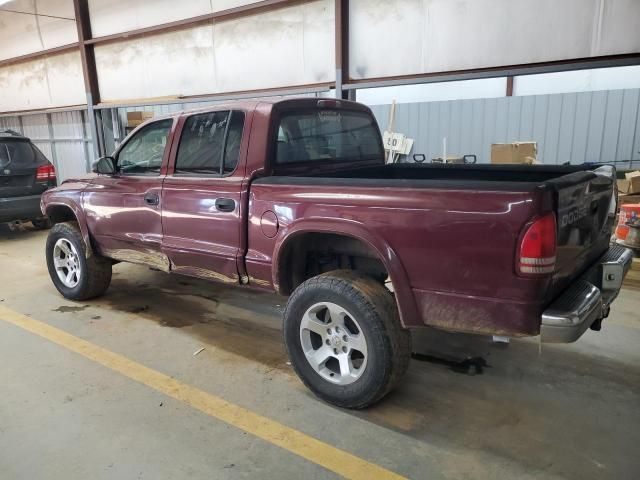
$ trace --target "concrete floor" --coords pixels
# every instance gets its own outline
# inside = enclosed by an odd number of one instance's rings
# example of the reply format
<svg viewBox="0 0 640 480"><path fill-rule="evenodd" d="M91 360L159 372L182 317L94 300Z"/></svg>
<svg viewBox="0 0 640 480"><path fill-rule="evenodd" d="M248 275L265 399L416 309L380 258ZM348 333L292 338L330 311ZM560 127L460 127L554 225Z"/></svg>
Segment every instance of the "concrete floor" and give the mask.
<svg viewBox="0 0 640 480"><path fill-rule="evenodd" d="M426 332L414 338L417 355L401 388L375 407L363 412L343 411L320 402L304 388L288 365L280 337L282 298L160 273L136 265L116 265L112 286L104 298L77 304L61 298L50 282L44 262L45 233L24 228L12 232L3 227L0 231L0 305L27 315L263 415L409 478L511 478L640 479L640 289L624 288L601 333L588 331L577 344L540 347L536 339L515 340L505 347L482 338ZM222 422L0 319L0 478L97 479L255 478L306 479L336 477L332 472ZM471 376L456 361L477 356L482 370Z"/></svg>

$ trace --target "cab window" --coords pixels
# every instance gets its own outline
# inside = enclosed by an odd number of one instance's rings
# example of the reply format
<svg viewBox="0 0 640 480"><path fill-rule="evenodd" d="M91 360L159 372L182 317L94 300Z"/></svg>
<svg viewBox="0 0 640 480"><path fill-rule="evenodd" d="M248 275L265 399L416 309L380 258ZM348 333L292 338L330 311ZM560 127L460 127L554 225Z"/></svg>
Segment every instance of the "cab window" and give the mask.
<svg viewBox="0 0 640 480"><path fill-rule="evenodd" d="M368 112L324 108L284 112L280 117L277 131L275 160L277 164L335 162L349 162L384 158L384 153L378 128L372 115Z"/></svg>
<svg viewBox="0 0 640 480"><path fill-rule="evenodd" d="M219 176L233 172L237 166L244 123L244 113L240 111L219 111L193 115L187 119L183 128L175 165L175 175L189 175L202 174Z"/></svg>
<svg viewBox="0 0 640 480"><path fill-rule="evenodd" d="M159 175L166 146L168 137L172 124L173 120L169 119L165 119L150 124L144 127L130 138L118 153L117 160L117 167L120 174L127 175Z"/></svg>

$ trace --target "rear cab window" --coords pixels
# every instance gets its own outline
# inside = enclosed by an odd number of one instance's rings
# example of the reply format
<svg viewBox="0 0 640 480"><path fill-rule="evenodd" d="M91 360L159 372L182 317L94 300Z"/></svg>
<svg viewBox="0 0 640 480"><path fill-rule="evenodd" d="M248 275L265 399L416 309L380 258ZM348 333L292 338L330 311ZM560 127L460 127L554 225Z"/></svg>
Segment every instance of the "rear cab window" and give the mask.
<svg viewBox="0 0 640 480"><path fill-rule="evenodd" d="M187 118L182 131L175 164L174 175L185 175L189 176L202 175L222 176L233 173L238 163L244 125L244 112L236 110L226 110L192 115Z"/></svg>
<svg viewBox="0 0 640 480"><path fill-rule="evenodd" d="M350 162L383 158L384 154L380 134L374 119L368 112L340 109L312 109L285 111L278 116L275 158L276 165L330 162Z"/></svg>

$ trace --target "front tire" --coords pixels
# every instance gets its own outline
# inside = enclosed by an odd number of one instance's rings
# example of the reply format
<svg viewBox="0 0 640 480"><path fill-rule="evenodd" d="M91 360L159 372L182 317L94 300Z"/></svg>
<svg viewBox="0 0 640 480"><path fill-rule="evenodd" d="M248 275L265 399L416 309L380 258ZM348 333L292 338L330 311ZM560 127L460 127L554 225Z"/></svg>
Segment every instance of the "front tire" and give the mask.
<svg viewBox="0 0 640 480"><path fill-rule="evenodd" d="M87 259L87 248L76 221L54 224L48 235L46 246L46 258L49 274L57 290L67 299L78 301L90 299L102 295L110 284L112 273L112 265L109 259L92 254Z"/></svg>
<svg viewBox="0 0 640 480"><path fill-rule="evenodd" d="M284 317L284 339L292 366L305 385L323 400L341 407L357 409L364 408L378 401L393 389L404 375L409 365L411 350L411 333L401 326L394 298L385 287L371 278L349 270L338 270L311 278L297 288L288 301Z"/></svg>

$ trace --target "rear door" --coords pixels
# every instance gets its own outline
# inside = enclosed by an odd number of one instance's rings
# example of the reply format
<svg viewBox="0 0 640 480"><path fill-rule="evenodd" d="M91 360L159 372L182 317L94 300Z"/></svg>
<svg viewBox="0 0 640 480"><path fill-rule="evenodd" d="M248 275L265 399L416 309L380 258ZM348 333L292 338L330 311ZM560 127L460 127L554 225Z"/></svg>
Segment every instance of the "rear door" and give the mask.
<svg viewBox="0 0 640 480"><path fill-rule="evenodd" d="M116 153L117 171L114 175L100 175L84 190L83 203L89 229L96 240L100 250L104 255L121 260L151 265L162 270L169 270L169 264L166 258L160 251L162 235L160 194L170 148L168 144L173 123L173 119L163 119L146 125L129 137Z"/></svg>
<svg viewBox="0 0 640 480"><path fill-rule="evenodd" d="M238 167L241 150L246 150L244 135L245 113L239 110L224 110L193 115L183 118L179 142L176 149L175 157L163 185L162 197L163 251L170 257L175 272L228 282L238 282L238 269L236 264L241 242L241 192L245 169Z"/></svg>
<svg viewBox="0 0 640 480"><path fill-rule="evenodd" d="M38 182L36 178L37 168L49 164L46 158L27 138L0 138L0 198L5 198L38 195L48 188L47 182Z"/></svg>

